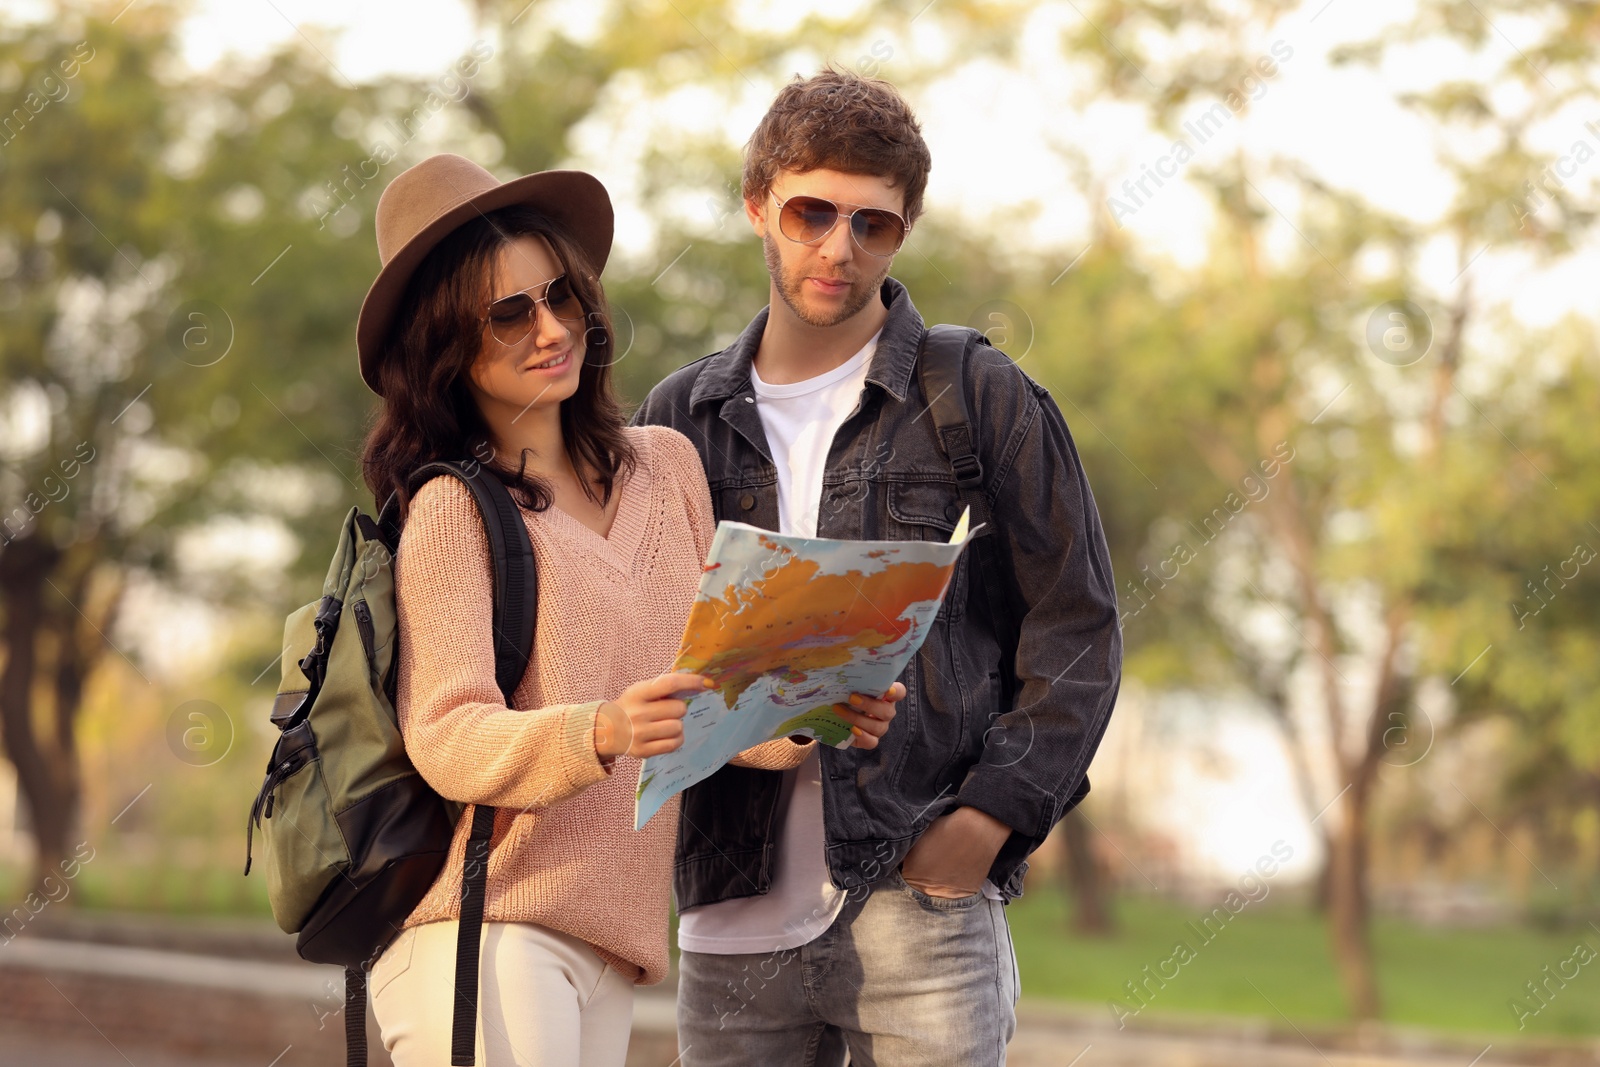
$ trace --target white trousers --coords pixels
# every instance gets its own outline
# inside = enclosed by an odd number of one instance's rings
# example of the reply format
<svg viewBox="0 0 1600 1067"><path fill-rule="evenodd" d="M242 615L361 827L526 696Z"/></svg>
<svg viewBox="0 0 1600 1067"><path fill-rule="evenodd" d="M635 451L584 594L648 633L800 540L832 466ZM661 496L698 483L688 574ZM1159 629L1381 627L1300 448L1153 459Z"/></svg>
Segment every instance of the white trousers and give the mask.
<svg viewBox="0 0 1600 1067"><path fill-rule="evenodd" d="M571 935L527 922L484 922L482 931L476 1049L476 1067L622 1067L625 1061L633 1014L633 982L602 960L588 943ZM410 927L375 961L370 974L371 999L384 1043L396 1067L449 1067L458 922L444 921Z"/></svg>

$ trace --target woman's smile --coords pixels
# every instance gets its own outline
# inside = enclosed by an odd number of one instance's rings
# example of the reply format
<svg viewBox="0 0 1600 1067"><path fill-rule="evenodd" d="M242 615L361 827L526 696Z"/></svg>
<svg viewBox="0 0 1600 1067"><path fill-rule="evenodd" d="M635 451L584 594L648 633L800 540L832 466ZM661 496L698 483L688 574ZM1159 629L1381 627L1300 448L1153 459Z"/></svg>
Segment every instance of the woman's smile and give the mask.
<svg viewBox="0 0 1600 1067"><path fill-rule="evenodd" d="M540 363L525 365L522 369L529 372L540 372L559 371L564 369L570 361L572 349L570 346L556 356L550 357Z"/></svg>

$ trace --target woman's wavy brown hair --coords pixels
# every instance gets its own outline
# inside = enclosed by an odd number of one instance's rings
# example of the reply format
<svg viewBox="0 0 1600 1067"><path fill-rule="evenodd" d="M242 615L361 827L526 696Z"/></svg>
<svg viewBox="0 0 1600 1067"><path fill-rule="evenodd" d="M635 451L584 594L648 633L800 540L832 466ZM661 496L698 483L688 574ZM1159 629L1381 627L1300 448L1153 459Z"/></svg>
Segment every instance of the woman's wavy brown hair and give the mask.
<svg viewBox="0 0 1600 1067"><path fill-rule="evenodd" d="M553 504L553 490L545 480L528 472L526 450L515 468L493 450L490 431L467 385L467 373L482 349L484 308L493 294L500 250L518 237L537 234L546 240L571 281L586 314L585 350L577 391L559 406L565 451L580 474L586 470L597 473L604 493L596 499L585 478L584 493L603 505L610 500L619 473L631 474L638 459L624 432L625 420L612 383L614 335L602 285L581 249L548 218L525 206L511 206L482 215L454 230L429 253L409 279L399 311L383 344L379 369L383 397L361 449L363 476L379 513L393 494L403 522L415 488L409 480L422 465L437 460L476 460L501 479L521 505L541 512Z"/></svg>

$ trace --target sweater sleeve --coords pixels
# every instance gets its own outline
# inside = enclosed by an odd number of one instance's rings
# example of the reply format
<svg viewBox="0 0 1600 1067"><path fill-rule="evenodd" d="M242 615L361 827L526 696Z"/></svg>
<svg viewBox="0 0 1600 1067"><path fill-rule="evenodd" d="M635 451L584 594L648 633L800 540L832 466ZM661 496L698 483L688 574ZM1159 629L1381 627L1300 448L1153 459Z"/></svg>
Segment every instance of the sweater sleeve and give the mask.
<svg viewBox="0 0 1600 1067"><path fill-rule="evenodd" d="M672 440L672 453L677 457L690 525L694 534L697 555L704 565L715 530L714 514L707 480L699 454L691 441L677 430L663 427L657 431ZM732 765L770 770L784 770L800 765L815 744L815 739L805 738L801 744L801 735L792 735L763 743L740 752L729 761Z"/></svg>
<svg viewBox="0 0 1600 1067"><path fill-rule="evenodd" d="M493 581L486 535L471 491L450 475L430 479L415 495L399 543L394 564L398 641L396 711L408 756L429 785L448 800L523 809L553 805L611 774L595 752L593 736L599 701L522 710L508 709L496 680L492 635Z"/></svg>
<svg viewBox="0 0 1600 1067"><path fill-rule="evenodd" d="M817 743L815 739L798 735L791 735L754 746L739 753L729 761L731 765L768 770L785 770L799 765Z"/></svg>

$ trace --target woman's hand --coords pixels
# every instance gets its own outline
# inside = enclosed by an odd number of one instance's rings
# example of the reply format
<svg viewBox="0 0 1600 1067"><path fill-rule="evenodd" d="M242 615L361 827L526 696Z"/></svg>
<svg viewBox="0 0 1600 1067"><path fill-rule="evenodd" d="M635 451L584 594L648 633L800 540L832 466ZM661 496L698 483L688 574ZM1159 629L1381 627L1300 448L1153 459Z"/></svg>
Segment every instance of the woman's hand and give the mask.
<svg viewBox="0 0 1600 1067"><path fill-rule="evenodd" d="M834 704L834 709L839 716L851 725L854 736L852 747L871 749L876 747L880 738L887 732L890 722L896 714L896 705L907 693L904 683L896 681L880 699L860 694L852 694L849 704Z"/></svg>
<svg viewBox="0 0 1600 1067"><path fill-rule="evenodd" d="M715 684L703 675L690 672L672 672L630 685L616 700L602 702L597 714L594 734L595 752L604 760L624 755L641 759L676 751L683 743L683 719L687 706L686 700L672 698L673 694L710 688Z"/></svg>

